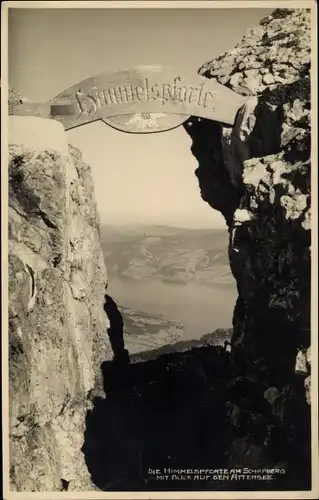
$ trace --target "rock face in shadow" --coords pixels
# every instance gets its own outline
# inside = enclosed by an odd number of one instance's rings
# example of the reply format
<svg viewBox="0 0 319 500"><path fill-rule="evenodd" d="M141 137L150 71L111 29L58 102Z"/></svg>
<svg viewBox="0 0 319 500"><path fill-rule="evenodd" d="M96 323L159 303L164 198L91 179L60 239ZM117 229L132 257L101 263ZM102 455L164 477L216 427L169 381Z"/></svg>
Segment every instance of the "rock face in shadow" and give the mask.
<svg viewBox="0 0 319 500"><path fill-rule="evenodd" d="M67 487L71 490L86 490L92 487L81 452L86 411L90 404L88 397L97 380L101 360L109 359L111 350L107 342L107 318L103 310L103 296L106 280L106 273L99 241L99 224L93 194L93 186L89 167L82 162L80 152L68 146L63 128L57 122L34 117L13 117L10 123L9 148L9 378L10 416L10 469L11 489L18 491L58 491Z"/></svg>
<svg viewBox="0 0 319 500"><path fill-rule="evenodd" d="M223 424L227 426L222 403L226 384L228 363L227 352L222 356L216 354L212 347L179 353L167 354L151 360L147 360L147 352L131 357L131 363L124 368L112 363L103 363L104 388L106 399L96 399L93 410L88 413L83 452L94 483L102 490L145 490L179 488L181 483L174 481L157 481L148 474L149 469L159 469L179 467L197 467L208 463L212 466L220 467L225 460L224 454L225 448Z"/></svg>
<svg viewBox="0 0 319 500"><path fill-rule="evenodd" d="M124 366L113 362L102 363L106 399L96 398L93 409L88 412L86 422L85 441L82 449L93 482L102 491L129 491L268 490L309 489L309 471L303 461L308 451L308 436L301 433L292 424L303 425L308 406L305 400L302 405L290 392L268 391L267 397L246 377L234 378L230 354L218 346L188 347L184 345L174 352L150 356L148 352L131 356L131 363ZM231 469L242 469L245 467L260 471L249 473L265 477L265 480L231 481ZM267 469L277 469L280 473L265 473Z"/></svg>
<svg viewBox="0 0 319 500"><path fill-rule="evenodd" d="M277 9L255 28L247 32L242 41L231 51L204 65L199 72L207 78L213 78L237 92L247 96L247 103L238 113L234 129L193 117L185 126L192 139L192 151L198 161L197 175L203 199L223 214L229 227L229 256L231 268L238 287L238 298L233 317L232 356L235 376L248 376L261 394L271 388L278 396L272 404L274 412L289 412L284 424L292 429L281 434L280 442L290 443L292 453L300 454L299 441L304 438L308 440L308 451L304 457L304 467L309 466L310 448L309 437L310 413L305 407L303 417L288 408L304 407L305 395L304 381L311 371L306 362L303 372L295 371L296 357L310 346L310 200L310 12L303 9ZM252 456L253 439L247 438L233 444L233 463L241 463L243 467L252 457L255 462L261 461L264 447L256 448ZM290 437L295 432L300 436L294 440Z"/></svg>

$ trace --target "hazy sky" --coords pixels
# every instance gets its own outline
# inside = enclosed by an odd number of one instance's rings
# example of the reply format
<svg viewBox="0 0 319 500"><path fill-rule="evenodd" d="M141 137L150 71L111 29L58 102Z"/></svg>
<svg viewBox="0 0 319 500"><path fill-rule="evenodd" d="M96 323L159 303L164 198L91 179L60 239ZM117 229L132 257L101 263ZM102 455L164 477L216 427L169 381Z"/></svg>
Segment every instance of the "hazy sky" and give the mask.
<svg viewBox="0 0 319 500"><path fill-rule="evenodd" d="M240 9L72 9L9 9L9 86L33 101L47 101L65 89L84 79L101 72L139 65L165 65L196 72L203 63L232 48L239 41L246 30L255 26L271 10L262 8ZM188 227L219 227L224 225L223 218L201 200L196 178L194 174L197 163L189 150L190 141L182 126L172 131L147 135L132 135L117 131L102 123L97 122L68 131L69 142L83 151L84 158L92 167L95 183L96 196L102 223L110 224L135 223L153 223L177 225Z"/></svg>

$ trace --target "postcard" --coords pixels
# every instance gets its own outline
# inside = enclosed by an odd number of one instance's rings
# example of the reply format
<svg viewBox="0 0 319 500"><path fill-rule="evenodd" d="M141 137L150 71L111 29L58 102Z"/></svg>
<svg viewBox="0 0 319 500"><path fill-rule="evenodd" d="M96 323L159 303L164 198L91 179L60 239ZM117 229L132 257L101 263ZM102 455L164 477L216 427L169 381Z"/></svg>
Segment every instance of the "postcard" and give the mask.
<svg viewBox="0 0 319 500"><path fill-rule="evenodd" d="M4 495L5 500L69 499L318 498L317 221L317 7L314 1L169 1L155 1L8 1L2 3L2 69L1 73L2 125L2 339Z"/></svg>

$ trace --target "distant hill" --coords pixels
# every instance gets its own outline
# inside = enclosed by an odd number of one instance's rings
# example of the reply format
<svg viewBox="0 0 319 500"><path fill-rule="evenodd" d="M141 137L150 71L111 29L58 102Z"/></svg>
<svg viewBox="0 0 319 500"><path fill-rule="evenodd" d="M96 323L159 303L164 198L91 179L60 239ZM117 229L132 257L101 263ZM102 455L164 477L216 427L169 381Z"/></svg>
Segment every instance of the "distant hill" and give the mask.
<svg viewBox="0 0 319 500"><path fill-rule="evenodd" d="M229 267L227 251L228 241L228 234L227 230L177 228L165 226L124 226L120 227L102 226L101 231L101 242L109 276L115 275L137 279L146 279L151 278L173 282L191 282L223 284L233 282L233 278Z"/></svg>
<svg viewBox="0 0 319 500"><path fill-rule="evenodd" d="M122 315L124 322L124 336L125 346L129 351L131 353L141 352L147 350L157 348L161 346L173 344L183 339L183 325L159 315L151 315L144 312L132 310L132 309L119 305L119 309Z"/></svg>

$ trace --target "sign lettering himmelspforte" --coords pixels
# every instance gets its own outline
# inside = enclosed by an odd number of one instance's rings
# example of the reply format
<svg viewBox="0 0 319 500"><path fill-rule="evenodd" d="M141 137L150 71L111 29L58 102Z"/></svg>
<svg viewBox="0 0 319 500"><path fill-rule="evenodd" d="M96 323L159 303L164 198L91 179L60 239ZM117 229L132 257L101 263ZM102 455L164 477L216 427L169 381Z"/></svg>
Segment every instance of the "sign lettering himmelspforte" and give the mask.
<svg viewBox="0 0 319 500"><path fill-rule="evenodd" d="M186 121L191 115L214 120L229 125L233 125L238 110L247 99L213 80L207 79L197 74L188 74L173 69L156 66L141 66L113 73L107 72L91 77L76 84L59 94L47 104L22 104L9 107L9 114L31 114L55 119L61 122L66 130L98 120L102 121L120 130L128 132L148 133L171 129Z"/></svg>

